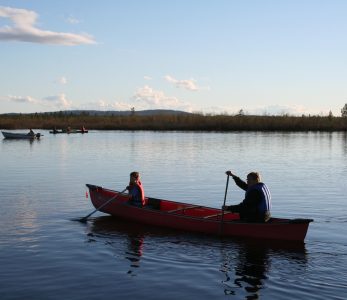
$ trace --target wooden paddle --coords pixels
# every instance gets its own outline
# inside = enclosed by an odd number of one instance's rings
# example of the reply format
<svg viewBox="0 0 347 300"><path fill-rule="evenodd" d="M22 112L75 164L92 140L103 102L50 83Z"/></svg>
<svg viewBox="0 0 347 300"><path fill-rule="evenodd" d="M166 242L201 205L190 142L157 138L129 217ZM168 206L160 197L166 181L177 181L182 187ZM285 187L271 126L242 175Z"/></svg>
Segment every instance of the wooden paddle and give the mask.
<svg viewBox="0 0 347 300"><path fill-rule="evenodd" d="M229 181L229 176L231 175L227 174L227 178L225 191L224 202L222 208L221 222L220 227L220 235L222 235L223 225L224 213L224 209L226 201L228 187Z"/></svg>
<svg viewBox="0 0 347 300"><path fill-rule="evenodd" d="M75 221L86 222L89 217L93 214L98 211L103 207L105 206L113 200L115 200L117 198L128 189L126 188L118 194L109 199L108 201L103 204L99 207L97 208L92 212L86 216L79 219L75 219L77 220Z"/></svg>

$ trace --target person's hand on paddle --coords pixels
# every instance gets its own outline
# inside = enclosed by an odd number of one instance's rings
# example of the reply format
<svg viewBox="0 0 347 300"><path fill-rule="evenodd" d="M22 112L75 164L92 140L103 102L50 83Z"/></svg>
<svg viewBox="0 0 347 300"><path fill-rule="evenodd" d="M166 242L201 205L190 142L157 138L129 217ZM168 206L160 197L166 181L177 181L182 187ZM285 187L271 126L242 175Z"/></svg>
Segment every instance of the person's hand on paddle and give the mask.
<svg viewBox="0 0 347 300"><path fill-rule="evenodd" d="M235 210L235 205L228 205L230 206L226 205L223 205L222 208L223 211L228 211L233 213L238 211L237 210L236 208Z"/></svg>
<svg viewBox="0 0 347 300"><path fill-rule="evenodd" d="M227 172L226 170L226 175L230 176L234 178L236 175L234 175L229 169Z"/></svg>

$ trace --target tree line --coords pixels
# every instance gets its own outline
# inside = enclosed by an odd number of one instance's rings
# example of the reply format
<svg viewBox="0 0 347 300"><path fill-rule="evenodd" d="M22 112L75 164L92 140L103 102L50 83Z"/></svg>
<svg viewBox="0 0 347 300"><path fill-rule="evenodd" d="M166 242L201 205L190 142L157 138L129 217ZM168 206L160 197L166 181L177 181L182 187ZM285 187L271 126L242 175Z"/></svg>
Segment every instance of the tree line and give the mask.
<svg viewBox="0 0 347 300"><path fill-rule="evenodd" d="M135 113L125 116L115 115L104 116L84 113L79 115L75 115L66 113L22 114L6 114L0 115L0 129L45 129L50 130L54 128L61 129L65 129L69 127L77 129L83 126L87 129L92 130L158 130L207 131L343 131L347 130L347 103L341 117L336 117L331 114L327 116L290 116L286 115L278 116L265 116L238 114L234 115L223 114L217 115L196 113L188 114L172 114L138 115Z"/></svg>

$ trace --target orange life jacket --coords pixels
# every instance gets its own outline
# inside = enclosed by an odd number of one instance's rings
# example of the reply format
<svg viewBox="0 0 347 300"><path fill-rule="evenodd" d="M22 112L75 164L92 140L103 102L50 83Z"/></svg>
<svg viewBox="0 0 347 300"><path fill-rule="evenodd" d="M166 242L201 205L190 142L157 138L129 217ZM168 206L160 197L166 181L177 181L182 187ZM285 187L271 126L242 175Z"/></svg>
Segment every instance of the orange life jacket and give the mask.
<svg viewBox="0 0 347 300"><path fill-rule="evenodd" d="M143 207L144 206L146 205L146 201L143 187L141 181L139 181L139 180L134 183L130 185L130 193L131 193L133 198L132 201L136 202L140 200ZM134 191L135 188L138 191ZM134 196L136 196L136 199L134 199Z"/></svg>

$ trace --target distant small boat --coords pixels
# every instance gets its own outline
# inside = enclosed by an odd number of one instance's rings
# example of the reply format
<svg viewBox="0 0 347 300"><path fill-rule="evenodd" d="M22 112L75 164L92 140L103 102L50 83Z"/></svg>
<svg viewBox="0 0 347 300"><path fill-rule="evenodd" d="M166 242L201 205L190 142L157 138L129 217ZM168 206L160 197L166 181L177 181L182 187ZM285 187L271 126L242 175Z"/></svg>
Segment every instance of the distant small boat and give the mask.
<svg viewBox="0 0 347 300"><path fill-rule="evenodd" d="M67 134L80 133L85 134L83 133L88 133L88 130L69 130L71 131L63 130L52 130L48 133L55 134Z"/></svg>
<svg viewBox="0 0 347 300"><path fill-rule="evenodd" d="M224 212L220 209L160 199L150 198L146 198L148 205L141 208L128 204L129 199L129 195L90 184L86 184L89 190L91 201L96 209L100 207L99 211L131 221L139 223L188 231L193 231L207 234L234 237L253 239L281 240L303 242L308 229L309 223L313 221L312 219L292 219L272 218L268 223L249 223L240 220L238 214L228 212Z"/></svg>
<svg viewBox="0 0 347 300"><path fill-rule="evenodd" d="M15 133L2 131L4 138L9 139L30 139L28 140L38 139L42 136L44 136L40 134L42 133L38 133L31 135L33 134L19 133Z"/></svg>

